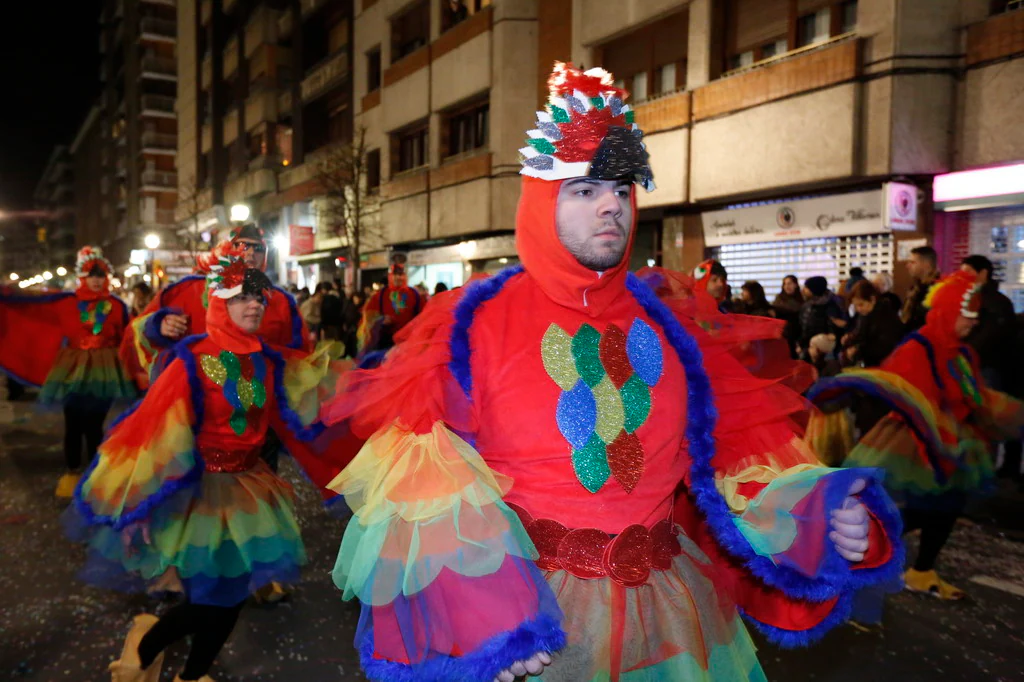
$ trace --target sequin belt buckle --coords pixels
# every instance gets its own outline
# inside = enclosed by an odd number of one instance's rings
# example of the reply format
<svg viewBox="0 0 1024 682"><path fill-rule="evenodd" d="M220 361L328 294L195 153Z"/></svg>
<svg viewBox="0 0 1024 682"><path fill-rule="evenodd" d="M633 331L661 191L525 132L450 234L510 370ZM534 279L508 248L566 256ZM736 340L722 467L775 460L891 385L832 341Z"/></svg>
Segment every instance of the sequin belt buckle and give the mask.
<svg viewBox="0 0 1024 682"><path fill-rule="evenodd" d="M205 464L205 471L213 473L239 473L247 471L253 468L259 459L259 449L229 450L208 446L199 448Z"/></svg>
<svg viewBox="0 0 1024 682"><path fill-rule="evenodd" d="M569 529L552 519L534 519L528 512L514 504L508 506L518 514L540 555L536 563L539 568L550 571L563 570L581 579L593 579L608 577L624 587L637 587L646 583L652 570L666 570L671 566L672 560L682 552L673 523L666 519L649 528L638 524L629 525L620 533L613 535L595 528Z"/></svg>

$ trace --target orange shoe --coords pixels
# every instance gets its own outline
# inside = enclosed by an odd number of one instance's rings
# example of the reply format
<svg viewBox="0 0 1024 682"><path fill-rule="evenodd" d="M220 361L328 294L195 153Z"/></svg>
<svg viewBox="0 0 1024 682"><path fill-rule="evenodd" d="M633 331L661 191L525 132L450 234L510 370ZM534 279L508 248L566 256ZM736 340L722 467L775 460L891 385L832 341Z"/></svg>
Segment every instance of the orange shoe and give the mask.
<svg viewBox="0 0 1024 682"><path fill-rule="evenodd" d="M918 571L912 568L904 573L905 588L909 591L932 595L940 599L956 601L962 599L967 595L964 591L942 580L935 570L925 571Z"/></svg>

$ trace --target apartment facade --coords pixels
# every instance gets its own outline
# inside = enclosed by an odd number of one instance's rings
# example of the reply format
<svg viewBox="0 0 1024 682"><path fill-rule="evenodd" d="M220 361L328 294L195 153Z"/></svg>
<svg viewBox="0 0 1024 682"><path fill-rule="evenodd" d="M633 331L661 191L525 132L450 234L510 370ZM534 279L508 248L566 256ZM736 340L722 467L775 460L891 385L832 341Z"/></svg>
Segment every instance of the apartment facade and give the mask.
<svg viewBox="0 0 1024 682"><path fill-rule="evenodd" d="M28 262L20 265L22 276L34 276L44 271L52 273L59 266L73 268L75 256L75 177L71 153L66 145L58 145L52 152L34 192L34 203L38 217L35 222L36 228L36 244L31 255L26 254Z"/></svg>

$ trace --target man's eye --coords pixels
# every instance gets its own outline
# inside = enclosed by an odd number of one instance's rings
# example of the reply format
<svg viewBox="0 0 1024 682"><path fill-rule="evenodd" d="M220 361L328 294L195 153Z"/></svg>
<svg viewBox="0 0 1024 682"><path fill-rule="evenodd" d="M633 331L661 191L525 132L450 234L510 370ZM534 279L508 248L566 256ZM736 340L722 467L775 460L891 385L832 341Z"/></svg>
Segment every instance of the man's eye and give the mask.
<svg viewBox="0 0 1024 682"><path fill-rule="evenodd" d="M592 190L588 189L581 189L577 191L577 196L587 197L591 196L593 194Z"/></svg>
<svg viewBox="0 0 1024 682"><path fill-rule="evenodd" d="M624 198L628 198L631 192L627 189L619 189L621 190L617 190L616 194L619 196Z"/></svg>

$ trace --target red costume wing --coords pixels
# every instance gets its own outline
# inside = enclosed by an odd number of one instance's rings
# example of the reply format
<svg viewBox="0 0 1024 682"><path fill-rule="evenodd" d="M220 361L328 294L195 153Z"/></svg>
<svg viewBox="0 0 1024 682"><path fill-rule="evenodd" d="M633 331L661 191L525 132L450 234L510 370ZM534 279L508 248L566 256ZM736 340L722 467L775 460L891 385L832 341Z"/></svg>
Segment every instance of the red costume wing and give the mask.
<svg viewBox="0 0 1024 682"><path fill-rule="evenodd" d="M73 314L75 295L68 293L63 293L39 296L0 293L0 368L19 382L37 387L43 384L64 342L65 336L63 324L66 316Z"/></svg>

